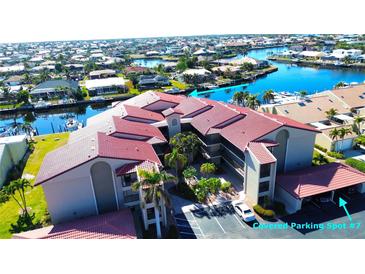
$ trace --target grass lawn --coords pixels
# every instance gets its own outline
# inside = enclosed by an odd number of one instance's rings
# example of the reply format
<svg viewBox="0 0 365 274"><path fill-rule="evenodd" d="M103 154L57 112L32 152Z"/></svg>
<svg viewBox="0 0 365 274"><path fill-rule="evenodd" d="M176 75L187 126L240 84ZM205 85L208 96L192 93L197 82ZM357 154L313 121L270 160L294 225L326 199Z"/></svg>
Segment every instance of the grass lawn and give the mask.
<svg viewBox="0 0 365 274"><path fill-rule="evenodd" d="M171 83L173 87L175 87L179 89L182 89L183 90L188 88L188 85L184 83L174 80L170 80Z"/></svg>
<svg viewBox="0 0 365 274"><path fill-rule="evenodd" d="M15 104L8 104L0 105L0 109L10 109L17 108L23 105L23 103L19 103Z"/></svg>
<svg viewBox="0 0 365 274"><path fill-rule="evenodd" d="M54 134L39 136L35 137L36 142L34 151L30 156L24 169L23 174L29 174L36 176L41 166L43 159L47 153L65 144L68 139L69 133L60 133L58 134ZM28 191L26 195L28 206L32 208L32 210L35 214L35 222L39 222L47 224L47 206L42 187L38 186ZM0 239L11 238L11 234L8 230L11 228L10 224L15 223L18 217L19 208L15 201L11 199L5 203L0 205ZM33 184L35 180L31 180ZM59 140L55 141L57 137Z"/></svg>

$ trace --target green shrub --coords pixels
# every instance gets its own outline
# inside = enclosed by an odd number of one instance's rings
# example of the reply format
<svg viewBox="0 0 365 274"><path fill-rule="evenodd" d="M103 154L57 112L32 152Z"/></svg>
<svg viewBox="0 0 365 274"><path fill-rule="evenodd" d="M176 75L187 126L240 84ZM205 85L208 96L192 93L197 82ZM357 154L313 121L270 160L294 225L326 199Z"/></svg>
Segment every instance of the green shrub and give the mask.
<svg viewBox="0 0 365 274"><path fill-rule="evenodd" d="M220 188L222 188L220 189L224 192L228 192L231 187L231 182L227 181L226 181L222 183Z"/></svg>
<svg viewBox="0 0 365 274"><path fill-rule="evenodd" d="M327 152L327 148L325 148L317 144L315 144L315 148L316 148L321 151L326 153Z"/></svg>
<svg viewBox="0 0 365 274"><path fill-rule="evenodd" d="M184 177L184 178L188 179L192 179L195 176L197 176L197 171L194 167L190 166L188 167L182 172Z"/></svg>
<svg viewBox="0 0 365 274"><path fill-rule="evenodd" d="M263 208L262 206L257 204L253 207L254 211L262 217L266 219L271 219L275 217L275 212L272 210Z"/></svg>
<svg viewBox="0 0 365 274"><path fill-rule="evenodd" d="M365 162L363 162L363 161L351 158L347 159L346 159L345 163L352 167L360 171L365 173Z"/></svg>
<svg viewBox="0 0 365 274"><path fill-rule="evenodd" d="M209 175L215 173L217 169L214 163L205 163L203 164L202 164L200 168L200 172L205 175Z"/></svg>
<svg viewBox="0 0 365 274"><path fill-rule="evenodd" d="M342 153L329 151L328 153L327 151L327 155L334 158L339 159L344 159L344 155Z"/></svg>
<svg viewBox="0 0 365 274"><path fill-rule="evenodd" d="M355 142L360 145L365 145L365 136L363 135L361 135L355 139Z"/></svg>

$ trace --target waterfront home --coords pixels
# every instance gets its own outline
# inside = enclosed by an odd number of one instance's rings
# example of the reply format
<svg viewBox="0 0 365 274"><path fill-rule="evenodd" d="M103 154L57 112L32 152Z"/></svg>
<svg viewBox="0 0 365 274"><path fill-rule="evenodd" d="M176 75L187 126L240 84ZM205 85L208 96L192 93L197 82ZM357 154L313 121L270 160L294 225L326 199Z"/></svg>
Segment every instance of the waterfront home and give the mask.
<svg viewBox="0 0 365 274"><path fill-rule="evenodd" d="M109 69L105 70L101 70L91 71L89 74L89 79L93 80L94 79L100 79L107 78L116 77L116 71L114 70Z"/></svg>
<svg viewBox="0 0 365 274"><path fill-rule="evenodd" d="M160 88L161 87L170 85L170 82L168 78L164 76L158 75L142 75L139 77L138 88L139 90L152 89Z"/></svg>
<svg viewBox="0 0 365 274"><path fill-rule="evenodd" d="M119 77L112 77L110 78L96 79L90 80L86 80L85 82L85 86L89 92L90 96L118 93L122 92L123 93L127 92L126 82L123 78Z"/></svg>
<svg viewBox="0 0 365 274"><path fill-rule="evenodd" d="M21 162L25 155L28 147L26 135L20 135L16 136L2 137L0 139L0 189L7 179L9 171L15 166Z"/></svg>
<svg viewBox="0 0 365 274"><path fill-rule="evenodd" d="M184 71L181 75L182 76L182 80L186 82L187 83L195 83L193 84L199 83L208 82L214 79L214 74L208 70L203 68L199 68L201 69L188 69Z"/></svg>
<svg viewBox="0 0 365 274"><path fill-rule="evenodd" d="M18 86L23 84L24 82L24 76L22 75L15 75L11 76L4 81L5 84L9 86Z"/></svg>
<svg viewBox="0 0 365 274"><path fill-rule="evenodd" d="M31 95L33 99L45 99L45 100L58 97L58 98L63 97L69 93L70 92L74 92L78 90L78 84L76 81L68 80L49 80L39 84L30 91L30 95Z"/></svg>
<svg viewBox="0 0 365 274"><path fill-rule="evenodd" d="M86 127L71 134L69 141L66 145L47 154L34 184L43 186L52 222L57 223L92 215L100 214L128 207L138 206L143 196L143 191L133 192L130 185L138 178L137 170L142 169L160 171L163 167L162 160L165 153L169 150L168 141L175 134L182 131L191 131L197 134L202 143L201 150L202 156L209 161L224 166L227 171L236 173L241 180L247 199L254 204L264 202L265 196L275 201L277 193L275 185L276 175L309 167L311 166L315 136L319 131L309 126L281 116L256 111L206 99L169 95L164 93L150 91L130 99L114 104L112 108L88 120ZM157 221L153 206L149 205L142 209L145 228ZM162 205L161 222L165 225L166 211ZM279 193L280 197L286 194Z"/></svg>

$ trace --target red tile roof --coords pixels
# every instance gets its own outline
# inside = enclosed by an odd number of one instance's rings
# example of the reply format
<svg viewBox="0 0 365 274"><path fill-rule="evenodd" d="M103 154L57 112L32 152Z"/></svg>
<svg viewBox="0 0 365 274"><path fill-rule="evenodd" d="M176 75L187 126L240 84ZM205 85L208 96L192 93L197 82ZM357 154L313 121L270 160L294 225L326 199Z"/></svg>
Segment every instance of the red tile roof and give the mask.
<svg viewBox="0 0 365 274"><path fill-rule="evenodd" d="M196 129L204 135L208 133L211 128L215 128L225 122L237 117L242 116L240 112L232 109L227 106L217 102L211 102L209 103L214 106L210 109L194 117L191 123Z"/></svg>
<svg viewBox="0 0 365 274"><path fill-rule="evenodd" d="M177 108L182 112L183 112L185 117L192 116L194 116L195 113L199 113L200 111L207 110L212 107L212 106L203 101L198 98L189 97L184 100L177 106L175 107Z"/></svg>
<svg viewBox="0 0 365 274"><path fill-rule="evenodd" d="M261 164L267 164L276 162L276 159L266 147L264 143L254 142L250 142L248 146L248 149L254 156L258 161Z"/></svg>
<svg viewBox="0 0 365 274"><path fill-rule="evenodd" d="M121 159L136 160L149 160L160 164L160 161L152 146L146 142L126 139L122 139L109 136L102 133L98 133L98 156L102 157L111 158Z"/></svg>
<svg viewBox="0 0 365 274"><path fill-rule="evenodd" d="M171 115L176 113L177 114L182 115L184 114L180 109L176 108L172 109L174 108L169 108L165 110L161 113L166 117L167 117Z"/></svg>
<svg viewBox="0 0 365 274"><path fill-rule="evenodd" d="M164 101L178 104L182 102L182 101L186 99L186 97L181 95L172 95L167 93L161 92L155 92L155 93L160 99L160 100Z"/></svg>
<svg viewBox="0 0 365 274"><path fill-rule="evenodd" d="M88 136L73 143L65 145L51 152L46 155L36 179L35 185L38 185L48 180L64 173L85 163L98 157L110 158L128 160L134 160L138 161L149 160L161 164L161 163L152 146L146 142L127 139L122 139L106 135L107 134L99 132L91 136Z"/></svg>
<svg viewBox="0 0 365 274"><path fill-rule="evenodd" d="M151 137L155 137L163 141L167 141L163 134L161 132L158 128L148 124L143 124L136 122L125 120L115 116L114 115L113 120L115 127L115 129L113 133L120 133L134 135L143 136L153 138Z"/></svg>
<svg viewBox="0 0 365 274"><path fill-rule="evenodd" d="M331 163L320 166L311 167L297 171L277 176L276 183L279 186L296 198L303 198L350 186L365 182L365 174L351 167L341 163Z"/></svg>
<svg viewBox="0 0 365 274"><path fill-rule="evenodd" d="M148 171L152 171L157 169L156 165L157 164L149 161L141 161L143 162L132 163L126 164L116 169L116 174L119 176L123 175L137 172L138 169L143 169Z"/></svg>
<svg viewBox="0 0 365 274"><path fill-rule="evenodd" d="M287 118L276 115L259 112L246 108L231 106L242 113L246 115L244 118L222 129L220 133L223 137L229 141L234 145L240 149L245 150L249 142L256 141L271 132L284 126L292 127L300 129L307 130L315 132L320 132L314 128L300 123Z"/></svg>
<svg viewBox="0 0 365 274"><path fill-rule="evenodd" d="M123 116L126 117L131 117L143 119L148 120L157 121L155 122L164 120L164 116L159 113L158 113L140 108L135 106L132 106L124 104L125 112L126 110L126 115Z"/></svg>
<svg viewBox="0 0 365 274"><path fill-rule="evenodd" d="M12 235L14 239L136 239L137 237L132 214L130 209L123 209L119 211L85 218L66 223L60 224Z"/></svg>

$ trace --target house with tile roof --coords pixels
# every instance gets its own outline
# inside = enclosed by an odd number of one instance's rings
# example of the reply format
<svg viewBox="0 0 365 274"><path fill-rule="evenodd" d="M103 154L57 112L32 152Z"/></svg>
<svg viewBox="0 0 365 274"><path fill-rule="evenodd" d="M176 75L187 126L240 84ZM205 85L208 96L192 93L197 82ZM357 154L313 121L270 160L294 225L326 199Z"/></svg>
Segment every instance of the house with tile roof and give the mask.
<svg viewBox="0 0 365 274"><path fill-rule="evenodd" d="M242 179L242 186L247 198L252 204L263 203L266 196L275 201L278 191L276 185L277 175L293 172L311 167L315 138L319 131L313 127L279 115L258 112L250 109L201 98L189 98L150 91L131 99L114 104L112 108L89 119L86 127L71 134L67 144L47 154L34 184L43 186L53 224L82 217L104 213L138 205L143 197L142 192L133 192L130 185L139 178L137 172L139 168L158 171L163 169L162 156L169 151L168 140L177 133L187 131L194 132L201 141L200 153L207 161L222 165ZM157 221L152 208L147 206L142 210L145 227ZM162 223L166 224L166 210L162 205Z"/></svg>
<svg viewBox="0 0 365 274"><path fill-rule="evenodd" d="M317 144L331 151L348 150L353 148L355 139L359 136L354 132L348 134L343 138L332 139L330 132L335 129L348 128L352 128L356 116L365 117L365 84L351 86L347 88L341 88L328 91L301 99L297 101L274 105L270 107L263 106L261 109L264 111L268 111L279 115L284 116L302 123L310 125L323 132L317 135L316 140ZM335 109L337 114L332 117L328 117L327 112L331 109ZM361 123L359 130L363 132L364 123Z"/></svg>

